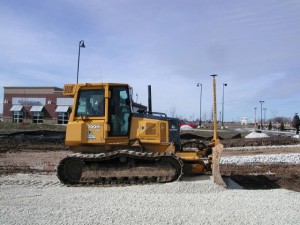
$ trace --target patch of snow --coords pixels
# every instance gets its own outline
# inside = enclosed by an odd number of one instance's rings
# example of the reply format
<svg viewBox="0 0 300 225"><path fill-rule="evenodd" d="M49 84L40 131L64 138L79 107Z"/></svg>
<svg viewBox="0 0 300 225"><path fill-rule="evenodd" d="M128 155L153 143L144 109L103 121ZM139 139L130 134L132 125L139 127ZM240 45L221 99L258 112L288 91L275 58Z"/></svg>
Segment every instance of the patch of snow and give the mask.
<svg viewBox="0 0 300 225"><path fill-rule="evenodd" d="M251 133L244 137L247 138L265 138L270 137L268 135L264 133L252 132Z"/></svg>
<svg viewBox="0 0 300 225"><path fill-rule="evenodd" d="M187 125L183 125L179 128L182 130L193 130L193 128L191 126Z"/></svg>

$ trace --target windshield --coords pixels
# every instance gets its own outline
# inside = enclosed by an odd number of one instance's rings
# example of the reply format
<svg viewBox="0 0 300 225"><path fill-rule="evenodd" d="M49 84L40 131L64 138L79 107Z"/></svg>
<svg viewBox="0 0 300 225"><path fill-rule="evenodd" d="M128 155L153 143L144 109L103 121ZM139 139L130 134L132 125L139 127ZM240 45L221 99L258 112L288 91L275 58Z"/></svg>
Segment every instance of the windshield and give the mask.
<svg viewBox="0 0 300 225"><path fill-rule="evenodd" d="M101 88L97 90L80 90L78 98L77 106L76 111L76 116L104 116L104 92Z"/></svg>

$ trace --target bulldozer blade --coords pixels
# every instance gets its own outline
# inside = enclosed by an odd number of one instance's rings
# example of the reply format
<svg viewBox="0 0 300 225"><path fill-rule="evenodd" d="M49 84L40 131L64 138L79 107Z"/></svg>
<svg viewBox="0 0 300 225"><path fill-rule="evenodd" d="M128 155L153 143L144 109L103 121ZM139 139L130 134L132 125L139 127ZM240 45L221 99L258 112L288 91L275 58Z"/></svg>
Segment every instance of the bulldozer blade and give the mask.
<svg viewBox="0 0 300 225"><path fill-rule="evenodd" d="M222 153L223 149L223 145L222 144L218 144L214 147L212 153L213 151L212 168L212 172L214 183L223 187L226 188L227 186L222 177L220 172L220 168L219 163L220 165L220 160Z"/></svg>

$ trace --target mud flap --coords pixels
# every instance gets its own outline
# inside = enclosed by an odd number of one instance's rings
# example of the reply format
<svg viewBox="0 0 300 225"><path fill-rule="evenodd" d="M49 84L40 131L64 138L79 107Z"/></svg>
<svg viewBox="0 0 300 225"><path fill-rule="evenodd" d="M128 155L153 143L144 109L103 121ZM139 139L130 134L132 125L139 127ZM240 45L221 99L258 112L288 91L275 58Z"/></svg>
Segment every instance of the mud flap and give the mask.
<svg viewBox="0 0 300 225"><path fill-rule="evenodd" d="M212 153L213 151L212 167L212 171L213 179L216 184L221 186L225 188L227 187L227 186L222 177L220 172L220 168L219 163L220 165L220 160L222 153L223 149L223 145L221 144L219 144L214 147Z"/></svg>

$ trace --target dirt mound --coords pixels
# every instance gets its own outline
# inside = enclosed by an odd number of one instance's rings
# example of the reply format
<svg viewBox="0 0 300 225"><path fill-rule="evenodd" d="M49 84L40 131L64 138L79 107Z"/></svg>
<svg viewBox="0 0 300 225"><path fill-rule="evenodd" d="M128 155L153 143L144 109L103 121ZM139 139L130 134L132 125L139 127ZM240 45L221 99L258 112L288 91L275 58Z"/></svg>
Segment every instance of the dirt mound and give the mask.
<svg viewBox="0 0 300 225"><path fill-rule="evenodd" d="M1 134L0 139L0 152L4 152L8 151L12 152L14 151L33 150L31 149L38 150L42 150L46 151L55 150L68 150L68 147L64 143L65 136L65 132L57 131L53 131L39 130L37 131L25 131L6 134Z"/></svg>

